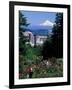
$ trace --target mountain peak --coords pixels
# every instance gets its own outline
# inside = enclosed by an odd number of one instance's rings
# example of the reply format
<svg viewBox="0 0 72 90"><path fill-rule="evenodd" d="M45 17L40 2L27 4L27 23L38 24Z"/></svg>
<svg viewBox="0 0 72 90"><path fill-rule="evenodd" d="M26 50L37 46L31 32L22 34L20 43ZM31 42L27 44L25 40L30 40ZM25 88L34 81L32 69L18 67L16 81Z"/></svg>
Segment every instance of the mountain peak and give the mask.
<svg viewBox="0 0 72 90"><path fill-rule="evenodd" d="M44 26L52 26L53 28L54 23L50 22L52 21L46 20L44 22L39 25Z"/></svg>

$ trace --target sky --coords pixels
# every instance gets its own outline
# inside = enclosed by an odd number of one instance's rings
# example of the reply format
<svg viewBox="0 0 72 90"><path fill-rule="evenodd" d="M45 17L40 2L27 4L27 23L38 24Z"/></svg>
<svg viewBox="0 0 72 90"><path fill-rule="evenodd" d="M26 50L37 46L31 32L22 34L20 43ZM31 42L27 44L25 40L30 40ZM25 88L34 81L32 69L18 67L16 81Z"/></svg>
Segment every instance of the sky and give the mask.
<svg viewBox="0 0 72 90"><path fill-rule="evenodd" d="M47 12L33 11L26 11L22 10L23 11L21 11L23 15L24 13L24 15L27 19L27 23L30 23L30 25L40 25L44 23L45 24L49 24L47 23L51 24L55 22L56 13L54 12Z"/></svg>

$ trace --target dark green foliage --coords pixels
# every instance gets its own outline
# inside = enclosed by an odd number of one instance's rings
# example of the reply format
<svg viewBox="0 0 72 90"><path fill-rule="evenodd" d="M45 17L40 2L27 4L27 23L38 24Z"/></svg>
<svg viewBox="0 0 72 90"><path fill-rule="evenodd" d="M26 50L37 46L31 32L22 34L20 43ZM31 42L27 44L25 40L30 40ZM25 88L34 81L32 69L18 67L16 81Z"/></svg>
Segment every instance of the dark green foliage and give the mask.
<svg viewBox="0 0 72 90"><path fill-rule="evenodd" d="M21 28L22 25L26 27L28 26L26 18L22 13L23 12L19 11L19 53L24 55L26 50L25 42L27 41L24 35L23 36L23 32L26 30Z"/></svg>
<svg viewBox="0 0 72 90"><path fill-rule="evenodd" d="M36 47L32 47L30 45L26 45L26 53L25 56L27 60L31 62L38 62L39 59L38 59L38 56L40 56L41 55L41 47L38 47L36 46ZM38 60L37 60L38 59Z"/></svg>
<svg viewBox="0 0 72 90"><path fill-rule="evenodd" d="M27 23L27 20L25 16L24 17L24 13L23 15L21 11L19 11L19 27L22 25L26 26L30 25Z"/></svg>
<svg viewBox="0 0 72 90"><path fill-rule="evenodd" d="M54 57L53 56L50 60L50 62L53 64L51 65L56 65L57 63L57 59Z"/></svg>
<svg viewBox="0 0 72 90"><path fill-rule="evenodd" d="M24 64L25 58L24 57L26 53L26 47L25 42L27 41L24 35L23 34L23 33L25 29L22 29L21 27L22 25L26 27L27 27L28 23L27 25L26 16L25 18L21 11L19 11L19 73L22 73L23 71Z"/></svg>
<svg viewBox="0 0 72 90"><path fill-rule="evenodd" d="M63 13L57 13L56 15L56 19L55 23L56 23L53 28L52 42L55 49L55 56L58 57L63 57Z"/></svg>
<svg viewBox="0 0 72 90"><path fill-rule="evenodd" d="M21 54L19 57L19 73L22 73L23 72L24 60L23 56Z"/></svg>
<svg viewBox="0 0 72 90"><path fill-rule="evenodd" d="M52 44L52 42L49 42L47 39L43 45L42 56L43 54L43 59L48 59L48 57L52 57L54 53L54 48Z"/></svg>

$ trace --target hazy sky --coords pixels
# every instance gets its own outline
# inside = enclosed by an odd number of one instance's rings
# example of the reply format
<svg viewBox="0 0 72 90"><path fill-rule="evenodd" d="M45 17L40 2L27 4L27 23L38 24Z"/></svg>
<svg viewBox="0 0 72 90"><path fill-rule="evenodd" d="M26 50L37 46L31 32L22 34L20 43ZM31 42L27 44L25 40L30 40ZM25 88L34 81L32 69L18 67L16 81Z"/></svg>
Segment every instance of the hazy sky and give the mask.
<svg viewBox="0 0 72 90"><path fill-rule="evenodd" d="M46 21L47 20L48 20L53 23L54 23L56 15L56 13L54 12L47 12L33 11L23 11L22 9L21 13L22 11L22 15L23 13L27 19L27 22L31 24L29 25L37 25L42 23Z"/></svg>

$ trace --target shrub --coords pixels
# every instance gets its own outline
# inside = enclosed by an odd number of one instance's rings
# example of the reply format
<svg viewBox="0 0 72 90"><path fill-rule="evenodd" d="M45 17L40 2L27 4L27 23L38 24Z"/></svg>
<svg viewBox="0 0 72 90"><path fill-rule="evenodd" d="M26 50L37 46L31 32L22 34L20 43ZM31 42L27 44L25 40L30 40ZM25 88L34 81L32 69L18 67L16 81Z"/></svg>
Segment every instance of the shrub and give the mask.
<svg viewBox="0 0 72 90"><path fill-rule="evenodd" d="M57 63L57 59L54 57L53 56L50 60L52 64L52 65L56 65Z"/></svg>

